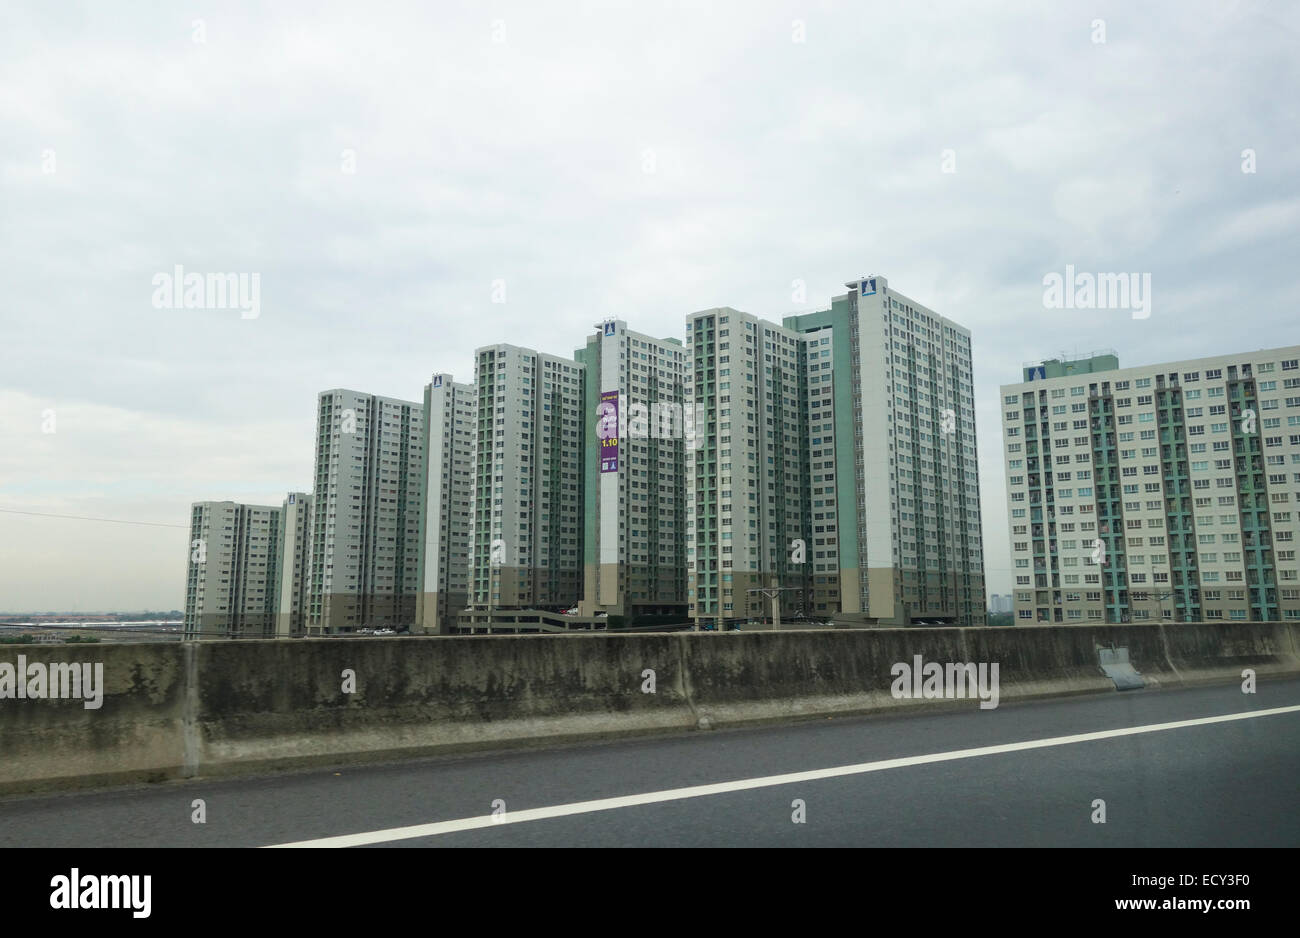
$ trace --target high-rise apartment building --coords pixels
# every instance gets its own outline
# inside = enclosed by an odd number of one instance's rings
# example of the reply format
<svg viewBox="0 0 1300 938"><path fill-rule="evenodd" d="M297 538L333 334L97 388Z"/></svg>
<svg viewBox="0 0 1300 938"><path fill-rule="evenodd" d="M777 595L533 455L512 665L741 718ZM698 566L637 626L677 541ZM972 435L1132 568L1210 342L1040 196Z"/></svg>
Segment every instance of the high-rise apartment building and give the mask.
<svg viewBox="0 0 1300 938"><path fill-rule="evenodd" d="M1300 345L1122 369L1112 352L1073 361L1052 360L1024 368L1023 382L1002 386L1004 440L1017 622L1123 621L1160 619L1253 621L1300 618L1300 571L1296 559L1300 481Z"/></svg>
<svg viewBox="0 0 1300 938"><path fill-rule="evenodd" d="M231 501L206 501L192 504L184 631L186 639L241 638L273 637L276 625L275 595L280 553L280 508L242 504Z"/></svg>
<svg viewBox="0 0 1300 938"><path fill-rule="evenodd" d="M470 574L472 604L487 609L557 608L575 605L582 597L582 491L584 448L584 366L573 360L501 343L475 350L475 377L477 420L475 438L473 543Z"/></svg>
<svg viewBox="0 0 1300 938"><path fill-rule="evenodd" d="M423 511L425 468L423 409L419 404L341 389L321 392L318 402L317 443L312 518L312 550L307 628L312 635L351 632L363 627L407 628L415 625L420 591L421 516Z"/></svg>
<svg viewBox="0 0 1300 938"><path fill-rule="evenodd" d="M831 362L810 360L810 389L834 400L830 408L821 407L821 432L813 438L813 538L825 527L829 562L832 527L838 549L840 620L853 624L905 624L914 620L978 626L987 623L970 331L889 286L885 277L869 277L848 282L849 292L833 299L830 310L785 318L785 325L809 338L830 336Z"/></svg>
<svg viewBox="0 0 1300 938"><path fill-rule="evenodd" d="M702 414L694 445L686 451L687 546L689 615L698 626L724 629L738 621L768 615L769 598L756 590L779 589L783 616L807 611L811 567L795 542L810 535L807 512L810 502L810 410L808 376L808 340L796 332L727 307L694 313L686 320L691 372L685 396Z"/></svg>
<svg viewBox="0 0 1300 938"><path fill-rule="evenodd" d="M578 610L584 615L604 612L629 624L663 616L681 621L686 612L686 562L685 451L693 439L694 412L683 408L687 353L679 339L660 339L630 330L624 320L612 319L600 324L574 356L585 368L585 462L583 466L583 599Z"/></svg>
<svg viewBox="0 0 1300 938"><path fill-rule="evenodd" d="M310 582L311 540L310 514L312 498L310 494L302 492L289 492L281 507L279 517L279 557L275 580L275 637L291 637L305 634Z"/></svg>
<svg viewBox="0 0 1300 938"><path fill-rule="evenodd" d="M786 317L781 326L729 309L709 310L689 316L687 332L693 379L686 396L706 409L701 449L688 454L688 547L692 617L705 626L725 628L736 620L767 615L769 599L761 590L781 589L782 613L855 625L899 625L922 621L982 626L986 618L969 331L888 287L883 276L849 282L850 292L833 299L830 310Z"/></svg>
<svg viewBox="0 0 1300 938"><path fill-rule="evenodd" d="M434 374L420 404L338 389L319 394L314 491L292 494L275 516L276 569L270 580L268 628L276 635L339 633L384 626L445 634L461 631L460 612L486 627L497 611L577 609L589 628L602 613L625 624L686 617L714 629L769 615L774 590L786 619L834 620L847 625L986 622L969 332L874 278L851 281L826 310L770 322L726 307L687 316L685 344L632 331L624 320L607 319L569 359L503 343L476 350L473 384L456 384L449 373ZM190 596L207 600L209 589L190 572ZM516 625L543 628L542 620L525 612Z"/></svg>
<svg viewBox="0 0 1300 938"><path fill-rule="evenodd" d="M434 374L424 391L425 504L422 519L420 570L421 591L417 608L417 623L426 634L449 634L454 628L456 615L467 606L469 599L469 561L472 545L474 494L474 441L478 415L474 385L454 382L450 374Z"/></svg>

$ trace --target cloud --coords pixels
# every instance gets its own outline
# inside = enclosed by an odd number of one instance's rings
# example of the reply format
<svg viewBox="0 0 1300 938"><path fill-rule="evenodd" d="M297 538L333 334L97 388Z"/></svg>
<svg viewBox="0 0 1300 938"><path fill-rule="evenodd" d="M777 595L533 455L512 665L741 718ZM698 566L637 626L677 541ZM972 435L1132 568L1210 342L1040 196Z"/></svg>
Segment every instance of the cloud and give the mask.
<svg viewBox="0 0 1300 938"><path fill-rule="evenodd" d="M474 347L504 341L568 355L606 315L658 336L681 336L688 313L723 304L774 319L842 293L845 280L869 272L973 330L987 565L1008 567L997 385L1017 379L1021 362L1064 350L1116 347L1125 365L1223 352L1225 303L1242 349L1294 342L1297 149L1286 104L1297 97L1296 13L1256 4L1097 4L1096 11L977 9L956 2L884 7L775 1L707 5L532 4L225 4L204 14L151 4L125 11L18 2L0 38L0 340L0 427L0 498L19 507L184 522L191 500L239 497L277 502L285 489L310 486L316 392L342 386L416 401L433 370L468 379ZM39 549L6 548L0 607L62 606L70 573L98 578L89 605L179 605L184 564L177 552L91 555L62 543L60 521L8 518L0 530L40 541ZM1071 262L1082 269L1152 272L1152 319L1042 309L1042 276ZM244 321L236 310L154 310L150 277L179 263L190 271L259 273L263 313ZM57 435L38 433L43 406L59 411ZM1258 174L1242 175L1239 153L1258 152ZM991 591L1010 592L1010 572L992 571ZM1107 43L1093 43L1091 19L1106 19ZM807 282L807 304L791 302L793 279ZM495 279L506 281L508 302L490 302ZM946 149L955 151L956 173L940 171Z"/></svg>

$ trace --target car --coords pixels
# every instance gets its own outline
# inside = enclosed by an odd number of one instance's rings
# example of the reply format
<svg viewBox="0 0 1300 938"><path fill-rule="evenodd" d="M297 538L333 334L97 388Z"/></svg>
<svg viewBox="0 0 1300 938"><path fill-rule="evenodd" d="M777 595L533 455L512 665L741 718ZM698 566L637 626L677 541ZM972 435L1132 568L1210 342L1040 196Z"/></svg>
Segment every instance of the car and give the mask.
<svg viewBox="0 0 1300 938"><path fill-rule="evenodd" d="M595 613L595 617L602 618L608 618L608 613L604 611L600 611Z"/></svg>
<svg viewBox="0 0 1300 938"><path fill-rule="evenodd" d="M577 615L579 611L579 606L573 606L573 607L563 610L561 614L566 615Z"/></svg>

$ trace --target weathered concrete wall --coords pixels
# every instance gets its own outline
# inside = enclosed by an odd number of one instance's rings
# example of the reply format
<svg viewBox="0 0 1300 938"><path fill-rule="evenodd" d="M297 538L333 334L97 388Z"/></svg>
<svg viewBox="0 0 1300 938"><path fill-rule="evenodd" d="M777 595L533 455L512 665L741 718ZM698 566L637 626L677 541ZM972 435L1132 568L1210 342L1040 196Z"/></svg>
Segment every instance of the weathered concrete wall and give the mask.
<svg viewBox="0 0 1300 938"><path fill-rule="evenodd" d="M1261 677L1294 673L1300 649L1300 623L1248 623L1216 622L1163 627L1162 632L1166 642L1168 663L1176 673L1176 679L1183 683L1239 680L1243 668L1253 668Z"/></svg>
<svg viewBox="0 0 1300 938"><path fill-rule="evenodd" d="M677 636L656 633L619 638L600 633L587 636L486 636L380 639L301 640L270 645L254 642L209 643L202 646L200 708L200 761L205 773L259 767L487 746L682 729L693 725L681 686ZM641 693L643 669L656 670L656 694ZM344 670L354 672L356 693L343 693Z"/></svg>
<svg viewBox="0 0 1300 938"><path fill-rule="evenodd" d="M0 793L213 775L481 748L516 746L898 708L979 707L976 699L893 699L894 663L965 662L999 664L999 703L1035 697L1115 691L1097 665L1097 646L1122 645L1150 687L1241 679L1242 668L1253 667L1261 678L1300 674L1300 624L1225 623L1184 624L1021 626L1008 628L827 630L797 632L550 635L289 640L72 646L1 646L0 664L24 655L29 662L103 662L105 690L102 708L86 710L81 700L0 700ZM655 693L642 692L646 669L655 671ZM345 670L354 675L355 693L344 692Z"/></svg>
<svg viewBox="0 0 1300 938"><path fill-rule="evenodd" d="M87 709L82 699L0 699L0 792L59 786L63 783L89 786L122 782L161 780L179 775L185 764L183 714L187 683L187 660L193 661L194 644L170 642L157 644L0 646L0 662L16 666L20 655L29 663L103 663L103 697L99 709Z"/></svg>

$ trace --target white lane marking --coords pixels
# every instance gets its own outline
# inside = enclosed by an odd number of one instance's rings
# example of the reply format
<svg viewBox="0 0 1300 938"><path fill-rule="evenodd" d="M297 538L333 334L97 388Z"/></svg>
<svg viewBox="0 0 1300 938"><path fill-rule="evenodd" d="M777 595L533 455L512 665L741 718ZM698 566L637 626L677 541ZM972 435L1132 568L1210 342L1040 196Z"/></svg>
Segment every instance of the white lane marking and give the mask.
<svg viewBox="0 0 1300 938"><path fill-rule="evenodd" d="M962 759L1093 741L1298 712L1300 705L1033 740L776 775L508 812L498 816L481 816L267 846L273 848L328 847L346 847L388 842L484 828L510 823L517 823L782 785Z"/></svg>

